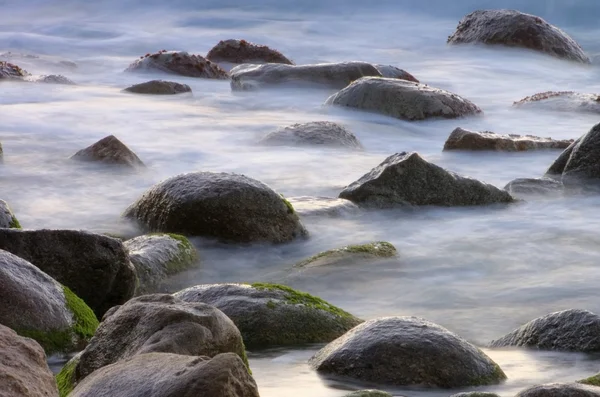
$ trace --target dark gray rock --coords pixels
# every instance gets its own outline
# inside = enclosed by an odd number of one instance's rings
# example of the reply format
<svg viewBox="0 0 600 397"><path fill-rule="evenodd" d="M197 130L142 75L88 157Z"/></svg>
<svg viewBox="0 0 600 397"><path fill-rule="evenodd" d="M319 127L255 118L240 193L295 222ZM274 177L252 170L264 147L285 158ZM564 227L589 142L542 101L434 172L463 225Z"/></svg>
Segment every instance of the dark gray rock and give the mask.
<svg viewBox="0 0 600 397"><path fill-rule="evenodd" d="M413 205L418 206L430 205L443 206L461 206L484 205L496 203L509 203L515 201L508 192L471 178L461 176L426 161L415 152L409 153L403 152L389 157L376 167L357 181L348 186L340 193L339 197L354 202L360 206L382 208Z"/></svg>
<svg viewBox="0 0 600 397"><path fill-rule="evenodd" d="M266 145L311 146L320 146L341 147L353 149L362 149L362 146L354 134L341 125L336 123L325 121L318 121L299 124L295 124L279 129L264 136L258 143Z"/></svg>
<svg viewBox="0 0 600 397"><path fill-rule="evenodd" d="M514 10L499 9L501 10L478 10L469 14L462 19L453 35L448 38L448 44L479 43L491 45L501 45L526 48L549 54L556 57L589 64L590 60L578 43L561 30L539 17Z"/></svg>
<svg viewBox="0 0 600 397"><path fill-rule="evenodd" d="M134 268L123 245L119 240L98 234L73 230L32 230L0 229L0 248L27 260L62 284L68 287L91 307L99 319L109 308L124 303L134 295L137 280Z"/></svg>
<svg viewBox="0 0 600 397"><path fill-rule="evenodd" d="M294 266L300 268L309 268L325 266L332 266L341 264L346 265L359 263L362 265L373 263L383 259L396 257L398 253L396 249L390 242L378 241L370 243L357 245L349 245L339 248L328 250L317 254L298 263Z"/></svg>
<svg viewBox="0 0 600 397"><path fill-rule="evenodd" d="M25 79L28 81L38 83L52 84L67 85L76 85L76 83L64 76L60 75L42 75L40 76L32 76Z"/></svg>
<svg viewBox="0 0 600 397"><path fill-rule="evenodd" d="M220 354L213 358L205 357L193 357L181 355L162 353L153 353L136 356L129 360L110 365L98 370L81 382L69 396L74 397L190 397L194 396L211 397L259 397L256 383L238 356L232 353Z"/></svg>
<svg viewBox="0 0 600 397"><path fill-rule="evenodd" d="M6 202L6 201L0 199L0 228L16 228L20 230L21 226L15 215Z"/></svg>
<svg viewBox="0 0 600 397"><path fill-rule="evenodd" d="M186 52L170 51L163 50L152 54L149 53L132 63L125 71L128 72L161 72L191 77L195 77L213 79L228 79L228 73L221 68L216 64L198 55L190 54Z"/></svg>
<svg viewBox="0 0 600 397"><path fill-rule="evenodd" d="M402 69L389 65L385 65L377 64L373 66L375 66L381 74L383 76L381 77L402 79L414 82L419 83L419 80L414 77L413 75Z"/></svg>
<svg viewBox="0 0 600 397"><path fill-rule="evenodd" d="M136 84L124 89L123 91L140 94L167 95L172 95L191 92L191 88L186 84L181 84L176 82L160 80L152 80L147 82Z"/></svg>
<svg viewBox="0 0 600 397"><path fill-rule="evenodd" d="M129 148L113 135L111 135L104 138L90 146L75 153L70 159L78 161L89 162L98 162L126 166L133 168L141 167L145 167L144 163L139 158L134 152L132 152Z"/></svg>
<svg viewBox="0 0 600 397"><path fill-rule="evenodd" d="M236 64L250 63L254 64L267 63L273 63L294 65L294 63L282 54L282 53L267 46L256 44L245 40L231 39L219 41L208 53L205 59L218 63L224 62Z"/></svg>
<svg viewBox="0 0 600 397"><path fill-rule="evenodd" d="M450 135L445 143L443 150L470 150L475 151L482 150L505 151L522 151L546 149L566 149L574 140L555 140L551 138L545 138L529 135L524 136L512 134L506 135L502 135L487 131L476 132L457 127Z"/></svg>
<svg viewBox="0 0 600 397"><path fill-rule="evenodd" d="M359 207L355 204L348 200L336 198L324 197L302 196L296 197L288 197L287 199L292 205L295 210L301 217L314 216L322 216L341 217L345 215L355 214L359 211Z"/></svg>
<svg viewBox="0 0 600 397"><path fill-rule="evenodd" d="M529 195L542 195L546 196L551 195L559 195L563 193L564 187L561 182L550 178L518 178L508 183L504 188L507 192L514 196Z"/></svg>
<svg viewBox="0 0 600 397"><path fill-rule="evenodd" d="M600 97L598 94L582 93L567 91L562 91L558 92L552 91L547 91L529 96L513 103L514 107L528 109L535 109L560 112L574 112L600 114Z"/></svg>
<svg viewBox="0 0 600 397"><path fill-rule="evenodd" d="M535 319L497 340L491 342L491 347L520 346L548 350L587 352L600 352L600 316L585 310L572 309L553 313Z"/></svg>
<svg viewBox="0 0 600 397"><path fill-rule="evenodd" d="M4 160L4 155L1 141L0 144L0 165L3 164Z"/></svg>
<svg viewBox="0 0 600 397"><path fill-rule="evenodd" d="M553 383L551 384L539 385L524 390L518 393L516 397L600 397L600 387L579 384L577 383Z"/></svg>
<svg viewBox="0 0 600 397"><path fill-rule="evenodd" d="M362 381L383 383L397 385L421 385L445 388L496 384L507 378L500 367L476 347L441 326L416 317L388 317L368 321L356 327L326 346L312 357L309 362L311 366L321 373L348 377Z"/></svg>
<svg viewBox="0 0 600 397"><path fill-rule="evenodd" d="M361 390L353 392L350 393L345 395L344 397L394 397L389 393L377 390L370 389L368 390Z"/></svg>
<svg viewBox="0 0 600 397"><path fill-rule="evenodd" d="M454 394L449 397L500 397L498 394L489 392L482 392L475 391L471 392L465 392Z"/></svg>
<svg viewBox="0 0 600 397"><path fill-rule="evenodd" d="M256 180L237 174L202 172L194 172L173 177L155 185L125 211L124 216L138 221L140 225L152 231L176 233L185 235L210 237L233 242L266 242L279 243L288 242L307 233L290 203L266 185Z"/></svg>
<svg viewBox="0 0 600 397"><path fill-rule="evenodd" d="M453 93L426 85L401 79L396 79L372 77L364 77L355 81L327 99L325 104L354 108L374 112L409 121L422 120L435 117L454 118L481 113L481 109L471 102Z"/></svg>

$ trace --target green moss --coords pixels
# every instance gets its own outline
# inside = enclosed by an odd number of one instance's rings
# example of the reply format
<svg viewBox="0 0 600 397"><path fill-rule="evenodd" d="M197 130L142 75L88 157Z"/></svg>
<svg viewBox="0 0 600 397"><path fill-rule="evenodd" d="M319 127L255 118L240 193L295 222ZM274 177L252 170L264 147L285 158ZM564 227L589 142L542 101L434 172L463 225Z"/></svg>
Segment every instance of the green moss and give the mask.
<svg viewBox="0 0 600 397"><path fill-rule="evenodd" d="M322 252L302 261L295 265L297 267L305 266L317 260L325 257L347 253L364 254L380 258L397 256L397 250L391 243L380 241L361 245L351 245L336 249L334 249Z"/></svg>
<svg viewBox="0 0 600 397"><path fill-rule="evenodd" d="M284 194L280 194L284 203L287 207L288 209L288 213L293 214L295 213L295 210L293 206L283 195Z"/></svg>
<svg viewBox="0 0 600 397"><path fill-rule="evenodd" d="M590 377L582 380L577 381L577 383L578 383L595 386L600 386L600 374L596 374L596 375Z"/></svg>
<svg viewBox="0 0 600 397"><path fill-rule="evenodd" d="M22 228L17 218L13 215L10 223L9 224L9 228L13 228L20 229Z"/></svg>
<svg viewBox="0 0 600 397"><path fill-rule="evenodd" d="M64 293L67 307L71 312L73 314L74 322L73 330L78 337L87 342L94 334L99 324L99 323L94 313L85 302L76 295L67 287L63 286Z"/></svg>
<svg viewBox="0 0 600 397"><path fill-rule="evenodd" d="M277 306L277 305L274 301L270 300L266 303L267 307L271 309L275 309Z"/></svg>
<svg viewBox="0 0 600 397"><path fill-rule="evenodd" d="M361 391L356 391L345 395L344 397L392 397L392 395L386 392L385 392L378 390L359 390Z"/></svg>
<svg viewBox="0 0 600 397"><path fill-rule="evenodd" d="M153 233L149 235L160 235L167 236L178 241L179 253L176 258L168 263L165 270L167 275L173 275L190 268L197 264L198 258L198 252L189 239L181 235L170 233Z"/></svg>
<svg viewBox="0 0 600 397"><path fill-rule="evenodd" d="M66 352L73 347L73 334L71 330L55 331L45 331L30 329L21 329L19 328L14 330L20 335L36 340L44 349L47 355L60 352Z"/></svg>
<svg viewBox="0 0 600 397"><path fill-rule="evenodd" d="M75 371L77 366L79 362L79 357L75 355L75 357L65 364L59 373L55 377L60 397L65 397L69 395L75 386Z"/></svg>
<svg viewBox="0 0 600 397"><path fill-rule="evenodd" d="M505 374L498 364L494 363L495 368L492 373L486 376L483 376L477 379L474 379L470 384L470 386L481 386L495 384L499 383L507 378ZM479 351L484 354L481 350Z"/></svg>

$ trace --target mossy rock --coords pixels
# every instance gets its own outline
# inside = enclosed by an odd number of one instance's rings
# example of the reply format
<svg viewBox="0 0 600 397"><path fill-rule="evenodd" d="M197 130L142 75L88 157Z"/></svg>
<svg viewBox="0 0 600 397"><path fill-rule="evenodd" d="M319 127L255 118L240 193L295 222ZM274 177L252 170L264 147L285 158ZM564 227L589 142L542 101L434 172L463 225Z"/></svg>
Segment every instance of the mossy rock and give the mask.
<svg viewBox="0 0 600 397"><path fill-rule="evenodd" d="M81 356L81 353L79 353L73 357L62 367L60 371L56 376L56 381L60 397L66 397L69 395L76 385L76 381L75 372Z"/></svg>
<svg viewBox="0 0 600 397"><path fill-rule="evenodd" d="M361 390L353 392L350 393L345 395L344 397L393 397L392 394L383 391L371 389L367 390Z"/></svg>
<svg viewBox="0 0 600 397"><path fill-rule="evenodd" d="M594 386L600 386L600 374L596 374L596 375L577 381L577 383L579 383Z"/></svg>
<svg viewBox="0 0 600 397"><path fill-rule="evenodd" d="M474 391L472 392L465 392L454 394L449 397L500 397L499 395L495 393L487 392Z"/></svg>
<svg viewBox="0 0 600 397"><path fill-rule="evenodd" d="M21 225L15 215L9 207L7 202L3 200L0 200L0 228L14 228L21 229Z"/></svg>
<svg viewBox="0 0 600 397"><path fill-rule="evenodd" d="M397 256L397 250L390 242L379 241L366 244L358 245L349 245L341 248L325 251L304 260L295 265L295 267L301 267L305 268L329 265L345 264L358 262L365 263L384 258L389 258Z"/></svg>

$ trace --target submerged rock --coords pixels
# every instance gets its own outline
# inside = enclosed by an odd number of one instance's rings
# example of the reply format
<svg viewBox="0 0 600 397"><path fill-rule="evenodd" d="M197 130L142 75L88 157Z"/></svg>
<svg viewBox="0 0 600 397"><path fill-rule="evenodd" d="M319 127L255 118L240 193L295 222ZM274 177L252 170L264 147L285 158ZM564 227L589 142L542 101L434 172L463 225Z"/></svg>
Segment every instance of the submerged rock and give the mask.
<svg viewBox="0 0 600 397"><path fill-rule="evenodd" d="M471 102L447 91L422 84L400 79L396 79L372 77L364 77L353 82L348 86L328 98L324 104L329 105L336 105L370 111L409 121L422 120L435 117L454 118L481 113L481 109Z"/></svg>
<svg viewBox="0 0 600 397"><path fill-rule="evenodd" d="M413 75L402 69L389 65L385 65L377 64L373 66L375 66L378 70L381 73L382 77L391 78L402 79L418 83L420 82Z"/></svg>
<svg viewBox="0 0 600 397"><path fill-rule="evenodd" d="M508 183L504 188L507 192L514 196L525 195L551 195L562 194L564 190L563 184L559 181L549 178L518 178Z"/></svg>
<svg viewBox="0 0 600 397"><path fill-rule="evenodd" d="M535 386L534 386L519 392L515 397L600 397L600 387L586 385L575 383L553 383Z"/></svg>
<svg viewBox="0 0 600 397"><path fill-rule="evenodd" d="M322 197L302 196L297 197L291 197L287 198L295 210L301 217L312 216L327 216L338 217L359 212L359 207L355 204L348 200L337 198Z"/></svg>
<svg viewBox="0 0 600 397"><path fill-rule="evenodd" d="M21 226L17 218L8 205L6 201L0 199L0 228L12 228L21 229Z"/></svg>
<svg viewBox="0 0 600 397"><path fill-rule="evenodd" d="M136 84L124 89L123 91L133 93L143 94L164 95L172 95L190 92L192 91L190 87L186 84L181 84L176 82L160 80L152 80L147 82Z"/></svg>
<svg viewBox="0 0 600 397"><path fill-rule="evenodd" d="M308 234L290 203L261 182L238 174L203 172L195 172L176 176L155 185L125 211L124 216L136 220L144 227L151 231L177 233L185 235L210 237L233 242L260 242L283 243Z"/></svg>
<svg viewBox="0 0 600 397"><path fill-rule="evenodd" d="M212 305L223 311L238 327L247 346L252 347L266 347L270 346L328 342L340 336L363 321L321 299L282 285L262 283L254 284L222 284L200 285L183 290L173 295L187 302L201 302Z"/></svg>
<svg viewBox="0 0 600 397"><path fill-rule="evenodd" d="M345 395L344 397L393 397L391 394L386 392L377 390L370 389L368 390L361 390L353 392L350 393Z"/></svg>
<svg viewBox="0 0 600 397"><path fill-rule="evenodd" d="M551 138L545 138L529 135L522 136L513 134L505 135L500 135L492 132L486 131L479 132L471 131L458 127L450 135L445 143L443 150L484 150L507 151L522 151L544 149L563 149L568 147L574 140L555 140Z"/></svg>
<svg viewBox="0 0 600 397"><path fill-rule="evenodd" d="M445 388L496 384L507 378L500 367L476 347L441 326L416 317L388 317L368 321L356 327L323 348L312 357L309 362L311 366L321 373L348 377L362 381L384 383L396 385L420 385Z"/></svg>
<svg viewBox="0 0 600 397"><path fill-rule="evenodd" d="M0 61L0 80L5 79L14 79L21 80L25 77L30 75L29 73L18 66L14 64L4 61Z"/></svg>
<svg viewBox="0 0 600 397"><path fill-rule="evenodd" d="M346 264L358 262L362 264L385 258L395 257L398 254L396 249L391 243L379 241L367 244L357 245L351 245L336 249L325 251L304 260L295 265L295 267L307 268L340 264Z"/></svg>
<svg viewBox="0 0 600 397"><path fill-rule="evenodd" d="M350 200L360 206L382 208L413 205L418 206L430 205L443 206L461 206L484 205L496 203L509 203L515 201L508 192L471 178L461 176L426 161L415 152L409 153L404 152L395 154L389 157L363 177L348 186L340 193L339 197Z"/></svg>
<svg viewBox="0 0 600 397"><path fill-rule="evenodd" d="M144 163L140 160L138 156L119 140L114 135L110 135L88 147L79 151L69 158L73 160L88 162L101 162L103 163L127 166L132 168L145 167Z"/></svg>
<svg viewBox="0 0 600 397"><path fill-rule="evenodd" d="M465 16L459 23L454 33L448 39L448 44L481 43L491 45L501 45L527 48L548 54L556 57L589 64L590 60L578 43L561 30L539 17L514 10L498 9L500 10L477 10Z"/></svg>
<svg viewBox="0 0 600 397"><path fill-rule="evenodd" d="M230 39L220 41L207 54L206 59L216 63L226 62L235 64L252 63L250 64L271 63L286 64L293 65L294 63L282 54L282 53L267 46L253 43L245 40Z"/></svg>
<svg viewBox="0 0 600 397"><path fill-rule="evenodd" d="M326 121L317 121L299 124L295 124L282 128L268 134L261 139L259 143L267 145L287 145L292 146L296 145L313 146L321 146L342 147L361 150L362 146L354 134L340 124Z"/></svg>
<svg viewBox="0 0 600 397"><path fill-rule="evenodd" d="M60 75L43 75L39 76L35 76L27 77L26 80L31 82L40 83L52 84L67 85L76 85L76 83L64 76Z"/></svg>
<svg viewBox="0 0 600 397"><path fill-rule="evenodd" d="M577 381L577 383L594 386L600 386L600 373L593 376Z"/></svg>
<svg viewBox="0 0 600 397"><path fill-rule="evenodd" d="M600 96L597 94L583 93L579 93L571 91L548 91L529 96L513 103L514 107L540 109L565 112L579 112L600 114Z"/></svg>
<svg viewBox="0 0 600 397"><path fill-rule="evenodd" d="M498 394L489 392L484 392L475 391L471 392L465 392L454 394L449 397L500 397Z"/></svg>
<svg viewBox="0 0 600 397"><path fill-rule="evenodd" d="M38 54L33 54L18 52L12 52L11 51L0 54L0 61L12 62L12 63L21 65L25 69L40 71L38 70L55 72L72 71L77 69L77 64L71 60L55 56L51 56Z"/></svg>
<svg viewBox="0 0 600 397"><path fill-rule="evenodd" d="M186 52L170 51L163 50L152 54L147 54L129 65L125 72L162 72L191 77L196 77L214 79L227 79L229 74L216 64L198 55L190 54Z"/></svg>

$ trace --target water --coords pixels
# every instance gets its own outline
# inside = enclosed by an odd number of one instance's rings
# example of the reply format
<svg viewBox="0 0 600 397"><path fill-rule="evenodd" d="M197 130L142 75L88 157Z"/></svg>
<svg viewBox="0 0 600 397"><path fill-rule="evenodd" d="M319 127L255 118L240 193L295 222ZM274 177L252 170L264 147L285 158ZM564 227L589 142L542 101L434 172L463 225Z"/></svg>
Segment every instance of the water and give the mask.
<svg viewBox="0 0 600 397"><path fill-rule="evenodd" d="M83 228L99 232L128 232L119 214L152 184L179 173L200 170L238 172L263 181L286 196L337 196L340 190L397 151L417 151L431 162L502 187L513 178L541 176L560 152L552 151L521 153L441 153L443 143L454 127L576 139L599 120L595 115L514 109L511 102L544 90L600 91L600 69L561 61L528 51L473 47L447 48L444 41L464 14L478 7L513 7L542 16L570 33L592 57L600 52L597 42L599 4L595 1L452 1L380 1L377 7L357 1L304 1L291 4L268 0L174 1L105 1L92 4L69 0L16 2L0 1L5 13L0 14L0 51L28 52L72 60L80 66L75 70L61 69L78 87L2 83L0 140L5 151L5 163L0 169L0 196L9 202L26 228ZM600 198L593 196L536 198L508 207L369 212L338 218L304 218L312 238L282 246L225 246L197 239L203 262L199 269L171 279L167 288L174 290L199 283L234 281L284 280L293 286L311 292L365 319L391 315L417 315L442 325L481 346L539 315L573 307L600 312L599 259ZM231 93L228 82L176 77L195 91L192 97L160 98L122 94L121 88L156 77L121 73L138 56L164 48L204 54L220 39L241 38L274 46L297 63L357 60L396 65L410 72L423 82L458 93L479 105L486 114L462 120L439 120L411 123L366 113L321 107L331 90L273 90L254 93ZM341 396L347 390L368 386L321 378L305 362L320 346L250 353L250 362L262 396ZM507 396L536 383L579 380L600 370L600 361L589 355L517 350L485 350L510 376L504 385L486 388ZM317 120L339 121L347 126L365 146L364 152L256 146L258 138L279 126ZM358 266L298 274L289 273L292 263L323 250L373 240L388 240L398 248L401 258L366 268ZM68 162L68 155L112 133L133 149L148 166L147 171L133 172ZM449 391L392 389L393 394L409 396L447 396ZM32 73L56 72L57 64L33 62L26 67Z"/></svg>

